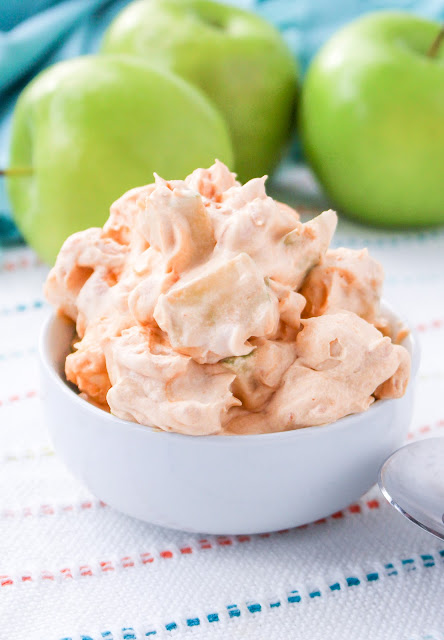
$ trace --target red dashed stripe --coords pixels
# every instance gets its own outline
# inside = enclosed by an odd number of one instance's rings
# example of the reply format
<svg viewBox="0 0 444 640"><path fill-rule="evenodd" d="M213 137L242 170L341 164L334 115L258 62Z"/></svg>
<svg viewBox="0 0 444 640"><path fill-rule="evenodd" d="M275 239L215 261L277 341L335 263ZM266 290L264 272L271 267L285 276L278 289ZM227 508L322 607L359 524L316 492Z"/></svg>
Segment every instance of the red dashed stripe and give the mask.
<svg viewBox="0 0 444 640"><path fill-rule="evenodd" d="M77 510L86 511L106 507L107 505L102 501L85 501L77 505L71 504L58 506L49 504L43 504L34 508L27 506L20 509L14 509L6 508L0 511L0 518L5 519L11 519L24 517L28 518L33 517L51 516L66 513L71 513Z"/></svg>
<svg viewBox="0 0 444 640"><path fill-rule="evenodd" d="M228 546L232 545L232 540L228 538L221 538L217 540L217 544L221 546Z"/></svg>
<svg viewBox="0 0 444 640"><path fill-rule="evenodd" d="M55 513L55 508L50 505L41 505L40 510L41 514L44 515L54 515Z"/></svg>
<svg viewBox="0 0 444 640"><path fill-rule="evenodd" d="M73 579L73 576L70 568L62 568L60 571L60 572L64 578Z"/></svg>
<svg viewBox="0 0 444 640"><path fill-rule="evenodd" d="M416 330L421 333L424 332L435 329L440 329L444 327L444 318L438 318L430 321L426 323L421 323L416 326Z"/></svg>
<svg viewBox="0 0 444 640"><path fill-rule="evenodd" d="M192 549L192 548L188 546L186 547L182 547L179 549L180 553L184 555L191 554L193 550Z"/></svg>
<svg viewBox="0 0 444 640"><path fill-rule="evenodd" d="M130 568L135 566L134 562L131 557L127 556L123 558L122 559L122 567L125 568Z"/></svg>
<svg viewBox="0 0 444 640"><path fill-rule="evenodd" d="M38 393L36 390L30 390L20 394L13 394L0 401L0 407L6 406L10 404L14 404L28 399L32 399L37 397Z"/></svg>
<svg viewBox="0 0 444 640"><path fill-rule="evenodd" d="M41 574L41 579L44 580L49 580L54 581L55 577L54 574L48 571L44 570Z"/></svg>
<svg viewBox="0 0 444 640"><path fill-rule="evenodd" d="M444 419L440 419L434 423L423 425L409 432L406 439L412 440L419 435L425 435L438 428L444 428Z"/></svg>
<svg viewBox="0 0 444 640"><path fill-rule="evenodd" d="M13 584L13 579L8 576L0 576L0 586L8 586Z"/></svg>
<svg viewBox="0 0 444 640"><path fill-rule="evenodd" d="M95 500L87 500L77 504L55 505L46 503L35 507L26 506L19 509L4 508L0 512L0 518L7 519L40 517L55 516L63 514L69 514L106 508L108 507L103 501ZM323 518L313 523L314 525L324 524L331 520L336 520L343 519L346 514L361 514L364 506L369 510L374 510L380 508L380 501L376 499L371 499L365 502L357 503L348 506L345 510L336 512L331 515L327 518ZM217 537L212 540L205 538L198 540L197 545L197 550L207 550L216 547L226 547L231 546L236 542L241 543L250 542L253 536L243 534L234 537L222 536ZM258 534L258 538L269 538L273 535L286 535L290 530L286 529L271 533L266 533ZM193 548L189 545L178 548L181 555L188 555L193 553ZM173 557L173 551L169 550L162 550L159 555L165 559L169 559ZM152 555L148 561L146 554L144 554L146 561L153 562ZM437 424L444 426L444 419Z"/></svg>
<svg viewBox="0 0 444 640"><path fill-rule="evenodd" d="M357 513L361 513L361 508L359 504L353 504L348 507L348 511L351 513L355 514Z"/></svg>
<svg viewBox="0 0 444 640"><path fill-rule="evenodd" d="M43 265L43 262L35 255L27 257L19 257L15 259L6 259L0 267L0 271L13 272L19 270Z"/></svg>
<svg viewBox="0 0 444 640"><path fill-rule="evenodd" d="M81 564L76 571L73 567L63 567L56 573L45 570L34 576L28 572L15 579L11 576L6 575L0 576L0 586L10 586L16 583L32 582L38 580L74 579L78 576L83 577L90 577L112 572L122 569L128 569L150 564L161 559L171 559L175 557L175 553L170 549L160 550L157 558L152 553L144 552L134 556L123 556L119 561L107 560L100 561L95 568L88 564ZM215 538L214 544L205 539L200 541L199 549L211 549L216 545L225 546L228 539L230 546L234 541L225 537ZM180 554L185 555L189 555L196 551L190 545L179 549ZM247 537L250 541L251 536L240 536L244 541Z"/></svg>
<svg viewBox="0 0 444 640"><path fill-rule="evenodd" d="M203 549L210 549L212 546L210 542L206 539L201 539L199 542L200 548Z"/></svg>
<svg viewBox="0 0 444 640"><path fill-rule="evenodd" d="M140 555L140 556L142 564L150 564L154 562L154 558L150 553L146 552L141 554Z"/></svg>
<svg viewBox="0 0 444 640"><path fill-rule="evenodd" d="M10 586L14 584L37 581L71 579L96 576L112 573L117 570L130 569L152 564L159 561L176 558L180 555L186 556L202 550L209 550L214 548L231 546L237 543L251 542L256 536L245 535L231 536L218 536L210 540L206 538L199 540L194 548L190 545L181 547L176 551L172 549L163 549L156 553L144 552L133 555L126 555L117 560L103 560L98 562L96 566L88 564L82 564L77 567L63 567L56 572L42 571L38 574L25 573L17 578L6 575L0 576L0 586ZM361 506L356 504L351 506L345 511L338 512L327 518L319 520L316 524L324 523L331 519L343 518L346 512L353 513L361 513ZM277 535L284 535L292 531L287 529L278 532L259 534L257 538L267 538ZM379 508L380 503L376 498L362 504L370 509ZM45 509L48 513L52 513L52 509ZM300 529L305 529L309 525L303 525Z"/></svg>

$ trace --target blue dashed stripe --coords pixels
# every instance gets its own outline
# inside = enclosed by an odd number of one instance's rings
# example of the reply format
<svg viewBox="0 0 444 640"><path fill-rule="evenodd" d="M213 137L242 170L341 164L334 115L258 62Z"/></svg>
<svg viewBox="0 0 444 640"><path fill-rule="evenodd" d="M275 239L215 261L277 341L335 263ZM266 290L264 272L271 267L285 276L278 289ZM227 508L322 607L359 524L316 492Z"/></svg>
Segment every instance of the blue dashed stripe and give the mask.
<svg viewBox="0 0 444 640"><path fill-rule="evenodd" d="M200 619L196 617L194 618L190 618L186 620L186 623L188 627L200 626Z"/></svg>
<svg viewBox="0 0 444 640"><path fill-rule="evenodd" d="M16 350L3 353L0 353L0 363L12 359L20 359L31 355L35 355L37 351L36 347L32 347L28 349Z"/></svg>
<svg viewBox="0 0 444 640"><path fill-rule="evenodd" d="M385 565L385 569L387 569L387 575L389 576L396 575L394 576L398 575L398 571L395 569L393 564L391 563L389 563Z"/></svg>
<svg viewBox="0 0 444 640"><path fill-rule="evenodd" d="M288 603L295 603L300 602L301 598L298 591L296 590L294 590L290 592L287 598Z"/></svg>
<svg viewBox="0 0 444 640"><path fill-rule="evenodd" d="M6 307L0 308L0 316L8 316L14 314L21 314L30 311L40 310L41 308L45 307L47 303L44 300L38 299L28 303L21 303L16 305L12 307Z"/></svg>
<svg viewBox="0 0 444 640"><path fill-rule="evenodd" d="M236 617L240 617L241 614L239 609L237 606L237 605L232 604L227 606L228 614L230 618Z"/></svg>
<svg viewBox="0 0 444 640"><path fill-rule="evenodd" d="M444 548L435 554L423 554L419 556L419 560L414 558L405 558L400 560L400 570L396 569L393 563L384 564L384 572L370 571L359 578L355 575L348 575L343 582L332 582L328 587L328 592L334 592L368 583L373 583L378 581L383 577L398 576L401 570L405 572L416 570L418 565L428 569L434 567L439 563L444 565ZM255 601L248 601L243 609L234 603L227 605L224 613L214 611L206 614L206 621L213 624L227 618L241 618L247 614L258 614L268 608L273 609L279 608L286 602L291 605L301 602L304 597L310 599L322 598L325 594L320 588L315 588L303 597L298 589L294 589L289 592L284 600L273 599L266 604ZM197 616L186 618L183 623L172 621L165 624L162 629L150 629L138 634L132 627L123 627L118 636L114 635L109 631L101 632L100 639L107 640L137 640L158 635L162 631L171 632L177 630L183 624L188 628L201 627L201 618ZM80 640L99 640L98 637L80 636ZM78 640L78 638L66 637L59 640Z"/></svg>
<svg viewBox="0 0 444 640"><path fill-rule="evenodd" d="M387 235L363 237L354 236L346 232L338 231L332 242L332 247L336 247L341 246L353 248L375 247L379 248L386 247L404 247L414 243L423 244L428 241L438 239L444 236L444 231L441 229L433 229L425 231L421 231L413 233L404 233L396 235Z"/></svg>
<svg viewBox="0 0 444 640"><path fill-rule="evenodd" d="M425 567L431 567L435 566L435 562L433 556L428 554L424 555L421 555L421 558Z"/></svg>
<svg viewBox="0 0 444 640"><path fill-rule="evenodd" d="M346 578L347 586L351 587L352 586L356 586L360 585L360 580L356 577L351 576ZM375 575L377 575L376 573ZM376 577L375 579L377 579ZM368 580L368 577L367 578Z"/></svg>
<svg viewBox="0 0 444 640"><path fill-rule="evenodd" d="M212 613L207 615L208 622L217 622L220 620L219 615L218 613Z"/></svg>
<svg viewBox="0 0 444 640"><path fill-rule="evenodd" d="M413 558L410 558L406 559L402 559L401 561L402 565L406 568L407 571L412 571L416 570L415 561Z"/></svg>

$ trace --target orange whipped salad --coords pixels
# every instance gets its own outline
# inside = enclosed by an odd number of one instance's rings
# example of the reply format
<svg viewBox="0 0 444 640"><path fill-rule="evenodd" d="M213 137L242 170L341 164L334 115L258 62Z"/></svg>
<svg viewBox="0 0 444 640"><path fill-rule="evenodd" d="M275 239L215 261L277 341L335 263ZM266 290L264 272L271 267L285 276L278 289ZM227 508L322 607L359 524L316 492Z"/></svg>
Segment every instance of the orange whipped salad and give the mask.
<svg viewBox="0 0 444 640"><path fill-rule="evenodd" d="M66 376L88 400L109 410L117 417L170 431L193 435L269 433L326 424L352 413L364 411L377 399L402 397L409 379L410 358L406 348L393 343L379 309L384 270L365 250L328 249L338 220L331 209L302 224L296 211L266 195L264 178L256 178L241 186L226 166L217 161L210 169L197 169L184 180L165 180L155 174L155 183L128 191L111 206L110 216L103 228L91 228L68 237L45 284L46 296L58 311L76 323L77 340L66 360Z"/></svg>

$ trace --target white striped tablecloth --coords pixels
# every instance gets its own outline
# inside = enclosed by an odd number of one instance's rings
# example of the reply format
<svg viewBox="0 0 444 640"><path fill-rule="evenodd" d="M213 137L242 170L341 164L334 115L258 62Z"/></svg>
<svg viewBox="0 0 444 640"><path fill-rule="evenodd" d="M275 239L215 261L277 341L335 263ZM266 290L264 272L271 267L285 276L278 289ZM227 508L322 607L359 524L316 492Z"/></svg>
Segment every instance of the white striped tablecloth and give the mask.
<svg viewBox="0 0 444 640"><path fill-rule="evenodd" d="M153 637L228 640L341 640L348 638L375 640L444 640L444 543L413 526L386 504L376 488L347 509L317 523L299 529L257 536L218 537L189 534L151 526L120 514L91 496L68 472L53 452L41 414L36 346L41 324L49 311L41 292L47 270L29 248L6 249L0 256L0 640L140 640ZM365 247L384 264L386 275L385 296L418 330L422 345L422 360L417 399L409 437L416 439L444 433L444 228L405 232L373 230L341 220L335 241L335 246Z"/></svg>

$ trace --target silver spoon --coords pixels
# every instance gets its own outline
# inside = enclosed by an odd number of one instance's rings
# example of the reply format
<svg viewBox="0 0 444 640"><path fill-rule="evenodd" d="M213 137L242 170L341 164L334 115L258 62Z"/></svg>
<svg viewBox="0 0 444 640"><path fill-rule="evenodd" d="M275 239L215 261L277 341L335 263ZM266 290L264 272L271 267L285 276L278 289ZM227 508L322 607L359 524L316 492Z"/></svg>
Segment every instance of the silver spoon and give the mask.
<svg viewBox="0 0 444 640"><path fill-rule="evenodd" d="M385 498L404 516L422 528L439 538L444 540L444 438L437 437L423 440L409 444L397 450L382 465L379 472L378 484Z"/></svg>

